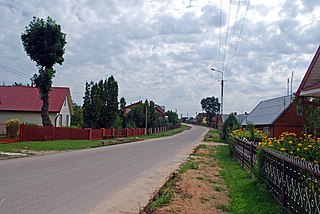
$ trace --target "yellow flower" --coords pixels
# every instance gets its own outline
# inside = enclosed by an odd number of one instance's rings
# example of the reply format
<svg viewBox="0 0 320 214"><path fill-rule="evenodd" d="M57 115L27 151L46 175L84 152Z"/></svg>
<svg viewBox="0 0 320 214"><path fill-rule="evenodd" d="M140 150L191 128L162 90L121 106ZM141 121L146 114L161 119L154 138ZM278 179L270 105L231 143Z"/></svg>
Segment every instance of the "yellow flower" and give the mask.
<svg viewBox="0 0 320 214"><path fill-rule="evenodd" d="M298 145L299 147L303 145L301 144L300 142Z"/></svg>
<svg viewBox="0 0 320 214"><path fill-rule="evenodd" d="M300 148L295 149L298 151L300 151Z"/></svg>
<svg viewBox="0 0 320 214"><path fill-rule="evenodd" d="M306 147L304 147L304 150L308 150L308 148Z"/></svg>
<svg viewBox="0 0 320 214"><path fill-rule="evenodd" d="M318 163L317 159L316 161L315 159L314 163Z"/></svg>
<svg viewBox="0 0 320 214"><path fill-rule="evenodd" d="M308 134L307 137L310 138L312 137L312 134Z"/></svg>
<svg viewBox="0 0 320 214"><path fill-rule="evenodd" d="M292 144L294 142L290 141L289 140L289 144Z"/></svg>
<svg viewBox="0 0 320 214"><path fill-rule="evenodd" d="M307 147L312 148L313 146L309 144Z"/></svg>
<svg viewBox="0 0 320 214"><path fill-rule="evenodd" d="M301 160L307 160L305 158L301 158Z"/></svg>
<svg viewBox="0 0 320 214"><path fill-rule="evenodd" d="M280 148L281 151L285 151L286 149L282 147L283 148Z"/></svg>
<svg viewBox="0 0 320 214"><path fill-rule="evenodd" d="M293 154L293 151L290 151L290 154Z"/></svg>

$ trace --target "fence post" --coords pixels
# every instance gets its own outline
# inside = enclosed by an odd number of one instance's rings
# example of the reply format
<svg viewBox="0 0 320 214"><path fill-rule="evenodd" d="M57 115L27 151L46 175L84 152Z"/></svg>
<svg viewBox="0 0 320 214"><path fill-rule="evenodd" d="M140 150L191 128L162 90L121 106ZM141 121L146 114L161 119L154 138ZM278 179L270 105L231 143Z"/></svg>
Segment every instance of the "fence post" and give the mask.
<svg viewBox="0 0 320 214"><path fill-rule="evenodd" d="M253 167L253 144L252 146L253 142L250 142L250 169L254 168Z"/></svg>
<svg viewBox="0 0 320 214"><path fill-rule="evenodd" d="M283 165L282 170L281 185L282 194L281 198L282 196L281 200L282 198L281 203L282 201L282 207L286 207L285 204L285 200L286 202L285 197L285 189L284 185L285 169L285 162L286 162L283 157L281 158L282 160Z"/></svg>
<svg viewBox="0 0 320 214"><path fill-rule="evenodd" d="M101 136L103 140L105 137L105 128L101 128L101 134L103 136Z"/></svg>
<svg viewBox="0 0 320 214"><path fill-rule="evenodd" d="M113 128L112 127L111 136L112 134L111 138L115 138L115 129Z"/></svg>
<svg viewBox="0 0 320 214"><path fill-rule="evenodd" d="M92 128L88 128L88 140L91 140L92 138Z"/></svg>
<svg viewBox="0 0 320 214"><path fill-rule="evenodd" d="M128 128L126 128L125 131L125 136L128 137Z"/></svg>
<svg viewBox="0 0 320 214"><path fill-rule="evenodd" d="M19 133L19 139L21 143L23 140L23 132L24 124L20 124L19 130L20 128Z"/></svg>
<svg viewBox="0 0 320 214"><path fill-rule="evenodd" d="M244 142L242 142L242 166L244 169L244 157L245 159L244 150L245 150L244 146Z"/></svg>

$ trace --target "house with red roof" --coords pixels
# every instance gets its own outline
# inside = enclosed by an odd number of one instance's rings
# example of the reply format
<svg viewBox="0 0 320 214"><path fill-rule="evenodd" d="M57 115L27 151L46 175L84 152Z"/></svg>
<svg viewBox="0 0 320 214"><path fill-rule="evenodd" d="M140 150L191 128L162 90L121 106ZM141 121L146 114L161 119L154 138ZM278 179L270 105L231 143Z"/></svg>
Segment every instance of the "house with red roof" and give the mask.
<svg viewBox="0 0 320 214"><path fill-rule="evenodd" d="M142 105L143 105L142 101L139 101L137 102L124 107L124 115L128 114L131 110L132 109L137 106ZM166 114L165 116L165 108L166 107L162 106L155 104L154 108L156 112L157 112L160 117L165 118Z"/></svg>
<svg viewBox="0 0 320 214"><path fill-rule="evenodd" d="M34 87L26 86L0 86L0 124L5 122L10 119L19 119L21 123L31 124L42 125L41 111L42 105L42 101L38 89ZM49 116L53 126L59 127L66 126L70 126L71 116L73 112L71 96L69 88L65 87L52 87L49 96Z"/></svg>
<svg viewBox="0 0 320 214"><path fill-rule="evenodd" d="M296 93L297 98L298 97L320 97L320 46L319 46L312 60L304 77Z"/></svg>

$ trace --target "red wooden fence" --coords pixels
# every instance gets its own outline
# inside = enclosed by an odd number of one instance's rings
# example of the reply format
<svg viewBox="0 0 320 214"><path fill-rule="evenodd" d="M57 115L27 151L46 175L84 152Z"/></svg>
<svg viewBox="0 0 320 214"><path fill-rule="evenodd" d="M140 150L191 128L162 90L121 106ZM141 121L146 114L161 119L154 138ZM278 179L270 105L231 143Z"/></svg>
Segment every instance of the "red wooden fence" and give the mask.
<svg viewBox="0 0 320 214"><path fill-rule="evenodd" d="M123 137L138 136L145 135L145 128L125 129L115 129L111 128L105 129L104 128L100 129L86 129L70 128L60 127L38 126L32 126L20 124L20 142L25 141L40 141L63 140L94 140L118 137Z"/></svg>

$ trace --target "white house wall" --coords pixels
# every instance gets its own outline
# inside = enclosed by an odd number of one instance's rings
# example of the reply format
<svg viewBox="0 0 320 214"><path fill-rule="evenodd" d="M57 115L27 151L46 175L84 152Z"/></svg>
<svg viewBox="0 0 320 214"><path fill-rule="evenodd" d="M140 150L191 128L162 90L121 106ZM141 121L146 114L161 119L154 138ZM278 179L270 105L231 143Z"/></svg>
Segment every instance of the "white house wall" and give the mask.
<svg viewBox="0 0 320 214"><path fill-rule="evenodd" d="M71 118L70 108L69 103L67 100L67 96L66 99L61 109L60 114L62 117L62 126L70 126ZM56 126L58 127L60 126L59 119L57 119L57 123Z"/></svg>
<svg viewBox="0 0 320 214"><path fill-rule="evenodd" d="M35 124L41 126L42 124L41 112L0 112L0 124L5 124L6 121L12 119L19 119L20 123ZM52 123L53 125L57 114L55 113L50 113L49 116L50 119ZM2 125L0 127L0 134L4 134L5 132L5 127L6 126Z"/></svg>

